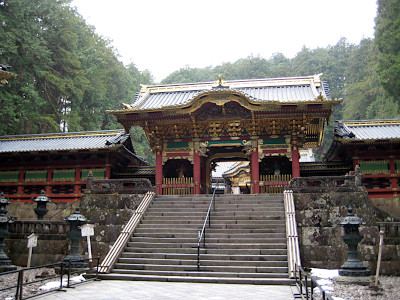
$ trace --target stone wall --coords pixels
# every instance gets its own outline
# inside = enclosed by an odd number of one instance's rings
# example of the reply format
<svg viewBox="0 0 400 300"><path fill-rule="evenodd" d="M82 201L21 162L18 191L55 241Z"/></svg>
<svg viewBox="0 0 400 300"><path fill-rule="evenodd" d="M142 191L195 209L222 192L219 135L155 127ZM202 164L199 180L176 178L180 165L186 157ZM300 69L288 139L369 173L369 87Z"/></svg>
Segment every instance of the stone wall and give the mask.
<svg viewBox="0 0 400 300"><path fill-rule="evenodd" d="M64 221L65 217L73 213L76 207L80 203L56 203L52 202L47 204L48 213L44 217L44 221L38 221L34 209L38 205L34 202L13 201L7 207L8 212L7 216L16 217L17 221L9 225L9 235L5 240L5 252L14 264L18 266L26 266L28 257L27 238L33 231L39 235L38 240L37 247L33 248L31 265L34 266L43 264L47 264L59 262L63 260L65 256L69 254L69 243L66 233L69 229Z"/></svg>
<svg viewBox="0 0 400 300"><path fill-rule="evenodd" d="M69 241L66 234L69 230L69 225L63 221L47 221L28 220L24 221L17 221L11 224L9 224L8 229L10 233L5 242L5 251L14 265L26 267L28 258L27 237L34 231L38 236L37 247L33 247L31 265L34 266L59 262L63 260L65 256L69 254Z"/></svg>
<svg viewBox="0 0 400 300"><path fill-rule="evenodd" d="M144 196L143 194L99 194L85 193L81 200L81 214L88 218L93 225L94 223L94 231L95 235L91 238L92 253L93 257L101 257L100 261L102 261L110 249L113 244L117 239L123 227L129 220L135 210L140 203ZM86 241L83 241L82 249L87 249ZM87 255L87 251L83 251L82 254Z"/></svg>
<svg viewBox="0 0 400 300"><path fill-rule="evenodd" d="M344 232L343 227L339 224L348 213L348 207L351 205L355 214L362 219L363 223L360 227L359 232L364 238L358 246L360 260L370 269L371 273L375 274L379 240L379 227L378 222L392 220L390 216L373 206L364 188L356 184L357 179L353 176L337 176L339 177L297 178L298 183L292 182L288 189L293 190L296 210L296 219L298 226L299 240L302 263L304 267L310 267L340 269L341 265L347 260L347 248L341 237ZM390 237L388 230L386 232L381 268L381 274L400 275L400 246L398 237Z"/></svg>
<svg viewBox="0 0 400 300"><path fill-rule="evenodd" d="M11 260L13 264L20 266L26 266L28 253L27 242L27 238L33 231L38 234L38 246L33 249L32 262L31 266L53 263L62 261L70 252L70 242L66 234L69 230L69 225L63 219L67 216L73 213L72 207L76 207L77 203L63 211L60 211L60 207L52 203L48 204L49 213L45 216L43 221L37 221L33 209L37 203L25 203L19 202L10 204L12 207L7 215L13 216L17 216L18 220L14 223L9 225L10 234L5 241L5 251ZM143 194L94 194L87 191L80 201L80 213L86 217L94 226L95 235L91 238L92 256L103 259L120 234L122 228L128 221L144 196ZM86 258L88 257L86 239L82 239L81 244L81 255ZM57 212L61 212L52 221L48 217L53 215ZM29 219L21 220L21 216L30 216ZM58 209L52 209L53 206Z"/></svg>
<svg viewBox="0 0 400 300"><path fill-rule="evenodd" d="M37 207L37 203L33 202L12 201L7 207L8 212L6 216L12 216L17 218L17 220L37 220L37 216L33 210ZM59 203L49 202L46 207L50 211L44 216L44 220L49 220L60 221L74 212L76 207L80 204L77 202L67 202Z"/></svg>

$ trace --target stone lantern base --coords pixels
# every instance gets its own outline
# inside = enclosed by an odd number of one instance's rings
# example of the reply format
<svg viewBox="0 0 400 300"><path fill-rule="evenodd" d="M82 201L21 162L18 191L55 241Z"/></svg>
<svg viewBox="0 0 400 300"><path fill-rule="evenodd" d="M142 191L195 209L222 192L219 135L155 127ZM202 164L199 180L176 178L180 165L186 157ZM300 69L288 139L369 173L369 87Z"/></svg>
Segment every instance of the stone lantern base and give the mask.
<svg viewBox="0 0 400 300"><path fill-rule="evenodd" d="M341 276L362 277L370 276L370 272L357 257L349 258L349 260L344 263L339 271L339 275Z"/></svg>

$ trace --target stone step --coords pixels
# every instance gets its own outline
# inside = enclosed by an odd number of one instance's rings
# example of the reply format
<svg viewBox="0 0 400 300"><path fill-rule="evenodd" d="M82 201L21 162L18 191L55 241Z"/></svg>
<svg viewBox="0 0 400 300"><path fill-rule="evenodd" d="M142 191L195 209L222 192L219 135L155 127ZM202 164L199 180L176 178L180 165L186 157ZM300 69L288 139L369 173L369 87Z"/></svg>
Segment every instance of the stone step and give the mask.
<svg viewBox="0 0 400 300"><path fill-rule="evenodd" d="M257 207L257 206L237 208L236 206L231 208L223 206L215 208L217 209L211 213L220 213L224 212L228 214L239 212L258 212L279 211L283 211L281 207L275 206L261 206ZM190 205L186 207L171 207L167 208L156 206L158 207L149 207L147 211L148 213L165 212L207 212L209 207L194 207Z"/></svg>
<svg viewBox="0 0 400 300"><path fill-rule="evenodd" d="M259 200L259 201L215 201L215 207L224 207L241 208L262 206L277 206L282 205L283 201L264 201ZM149 207L165 207L169 208L178 207L209 207L211 201L186 201L188 202L180 201L154 201Z"/></svg>
<svg viewBox="0 0 400 300"><path fill-rule="evenodd" d="M294 279L287 279L287 274L283 274L279 277L257 278L249 276L251 278L234 277L236 274L230 273L226 276L221 275L224 273L204 272L199 272L195 273L195 271L191 272L169 272L164 275L160 274L163 272L158 273L161 275L133 274L123 274L121 270L114 270L119 273L99 274L99 279L116 280L126 280L149 281L181 282L204 283L248 284L278 285L289 285L294 284ZM236 273L241 274L243 273Z"/></svg>
<svg viewBox="0 0 400 300"><path fill-rule="evenodd" d="M247 267L268 268L272 267L279 268L287 268L287 261L255 261L225 260L207 260L203 257L201 257L201 265L206 266L213 267L215 266L219 267L223 266L228 267ZM137 258L136 258L120 257L117 264L138 265L164 265L168 266L185 265L197 265L197 259L190 260L174 259Z"/></svg>
<svg viewBox="0 0 400 300"><path fill-rule="evenodd" d="M254 229L258 229L261 227L256 225L249 223L251 224L234 224L220 225L212 223L212 227L207 227L207 229L216 229L214 230L223 229L230 229L234 230L243 229L251 230ZM159 226L165 228L171 228L172 231L174 227L177 229L182 228L193 228L194 231L197 232L197 230L203 228L202 224L196 225L176 225L173 227L171 226L164 226L164 224L160 223L159 222ZM268 225L265 225L265 227L277 228L277 226L284 227L285 225L284 223L280 222L272 222ZM144 224L139 228L154 228L154 224Z"/></svg>
<svg viewBox="0 0 400 300"><path fill-rule="evenodd" d="M258 217L248 218L233 218L227 219L215 216L211 216L209 219L211 220L211 226L221 227L225 227L227 225L253 225L256 227L263 228L272 226L276 225L278 227L284 225L285 227L285 219L278 216L267 218ZM190 221L186 218L175 217L171 218L166 218L162 216L159 216L154 218L147 218L141 221L140 225L151 226L153 223L157 226L161 225L161 227L166 226L189 226L187 227L199 225L203 226L204 222L204 219L194 219L194 218Z"/></svg>
<svg viewBox="0 0 400 300"><path fill-rule="evenodd" d="M212 236L206 236L206 245L213 244L241 244L260 243L258 244L265 243L286 243L286 238L284 237L255 238L251 237L252 238L216 238ZM135 236L131 237L131 242L154 243L176 243L189 244L198 242L198 238L195 234L195 236L186 238L184 237L181 238L177 237L168 238L148 237L139 237Z"/></svg>
<svg viewBox="0 0 400 300"><path fill-rule="evenodd" d="M282 195L218 195L215 200L216 210L211 212L211 226L206 228L206 248L200 248L200 271L197 270L197 258L198 230L202 228L208 207L211 199L211 195L191 196L156 196L114 267L112 273L134 280L156 280L204 282L254 283L283 282L288 283L288 269L286 244L285 221Z"/></svg>
<svg viewBox="0 0 400 300"><path fill-rule="evenodd" d="M206 246L209 248L224 249L286 249L286 239L284 243L280 242L272 243L209 243L207 238ZM197 239L195 243L176 243L172 242L168 243L160 243L154 242L150 243L142 242L131 242L133 241L128 242L128 247L149 248L188 248L197 247Z"/></svg>
<svg viewBox="0 0 400 300"><path fill-rule="evenodd" d="M214 220L224 224L231 223L238 223L238 221L243 220L262 221L279 220L284 221L284 213L281 213L272 215L247 216L245 215L241 216L237 215L233 217L231 216L216 216L213 214L211 214L211 218ZM155 216L147 215L143 218L142 223L145 223L149 221L160 220L167 223L191 223L195 222L200 223L204 223L205 213L202 217L194 218L191 216L179 216L179 219L175 216L159 216L161 215Z"/></svg>
<svg viewBox="0 0 400 300"><path fill-rule="evenodd" d="M203 265L202 263L202 268L211 272L231 272L235 273L239 272L252 273L288 273L288 267L275 267L253 266L217 266ZM117 262L114 266L114 269L130 269L134 274L134 270L147 270L170 271L197 271L197 261L194 261L194 264L186 265L169 265L147 264L133 264L121 263Z"/></svg>
<svg viewBox="0 0 400 300"><path fill-rule="evenodd" d="M217 205L233 205L237 204L242 205L256 205L279 204L283 204L283 197L278 199L258 199L246 200L224 199L220 199L216 198L214 202ZM151 205L170 205L187 204L191 204L208 205L212 202L210 198L208 199L188 199L182 200L184 199L175 200L169 199L171 200L160 200L154 199Z"/></svg>
<svg viewBox="0 0 400 300"><path fill-rule="evenodd" d="M212 212L212 216L216 217L221 216L231 216L232 218L236 216L242 217L244 216L249 217L253 217L274 216L278 214L280 215L283 214L283 210L270 210L268 211L252 211L248 212L240 211L234 212L222 211L218 211ZM163 211L165 212L159 211L149 211L145 214L150 217L153 216L172 216L179 217L188 216L197 218L205 220L204 219L207 212L199 211L198 212L192 211Z"/></svg>
<svg viewBox="0 0 400 300"><path fill-rule="evenodd" d="M247 278L288 278L288 273L262 273L228 272L211 272L201 267L199 271L195 270L178 271L171 271L165 272L167 271L147 270L135 270L133 274L150 275L159 275L180 276L191 276L189 277L198 276L221 277ZM127 269L117 269L118 273L123 274L132 274L133 272Z"/></svg>
<svg viewBox="0 0 400 300"><path fill-rule="evenodd" d="M246 248L238 249L228 249L206 248L201 248L199 252L203 255L249 255L247 256L256 255L260 256L265 255L282 255L286 256L287 254L286 246L281 248L259 249L250 249ZM186 248L176 248L172 247L166 248L155 247L151 248L146 247L142 248L138 247L126 247L124 253L146 253L153 254L151 253L186 254L197 254L197 243L194 247Z"/></svg>
<svg viewBox="0 0 400 300"><path fill-rule="evenodd" d="M251 240L275 238L281 238L286 239L286 234L282 232L283 233L248 233L244 234L242 233L236 233L236 234L228 232L222 233L217 233L214 231L212 232L207 230L206 235L218 240L223 239L239 239ZM163 232L165 233L157 232L148 233L150 232L145 232L139 233L141 232L136 231L132 237L133 238L144 238L159 239L163 238L168 239L172 238L177 239L198 237L198 232L188 231L190 232Z"/></svg>
<svg viewBox="0 0 400 300"><path fill-rule="evenodd" d="M232 254L233 255L219 254L209 254L201 253L201 260L219 260L223 261L227 260L240 261L282 261L287 262L287 255L258 255L242 254L238 255ZM176 253L178 252L170 253L151 253L129 252L125 252L121 254L121 258L131 258L164 259L168 259L193 260L197 260L197 253Z"/></svg>
<svg viewBox="0 0 400 300"><path fill-rule="evenodd" d="M252 225L252 227L262 229L274 228L278 228L285 227L285 221L281 219L272 219L258 220L246 219L248 220L241 219L237 220L233 219L229 220L223 220L215 218L210 218L211 225L210 227L207 221L207 228L216 229L222 229L231 226L233 230L235 227L243 225L246 226ZM144 220L140 225L139 223L140 228L158 227L159 228L176 228L183 227L188 229L192 229L198 227L203 227L204 223L204 220L200 220L192 221L192 223L186 223L185 220L175 220L175 223L171 222L163 222L166 221L162 218L151 220Z"/></svg>
<svg viewBox="0 0 400 300"><path fill-rule="evenodd" d="M243 200L265 199L282 199L284 195L280 194L259 194L243 195L221 194L217 194L216 196L215 194L215 199L222 199ZM204 195L157 195L154 200L168 200L175 199L179 200L196 199L208 199L210 200L212 196L211 194L206 195L202 194Z"/></svg>
<svg viewBox="0 0 400 300"><path fill-rule="evenodd" d="M254 229L227 229L217 228L214 226L210 227L207 227L206 231L210 234L251 234L274 233L285 233L285 228L281 227L270 228L266 228L262 227ZM135 234L143 234L150 233L148 234L159 233L170 233L174 230L173 232L180 233L193 233L193 228L197 229L195 232L203 226L199 223L197 226L187 227L189 226L178 228L170 226L163 226L163 228L160 228L155 225L152 227L145 227L147 228L140 227L135 230Z"/></svg>

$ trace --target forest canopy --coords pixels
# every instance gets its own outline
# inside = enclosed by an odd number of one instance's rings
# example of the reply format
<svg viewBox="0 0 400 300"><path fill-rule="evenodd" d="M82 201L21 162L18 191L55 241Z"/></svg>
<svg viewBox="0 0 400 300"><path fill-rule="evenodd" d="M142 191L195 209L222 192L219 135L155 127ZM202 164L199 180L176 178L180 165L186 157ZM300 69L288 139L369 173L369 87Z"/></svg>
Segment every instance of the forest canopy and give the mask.
<svg viewBox="0 0 400 300"><path fill-rule="evenodd" d="M11 71L19 75L0 88L0 135L59 132L64 131L87 131L113 129L122 127L105 110L121 108L121 103L131 103L141 84L153 84L153 78L149 70L141 71L132 63L126 66L120 61L117 50L112 47L109 40L97 34L94 27L88 24L71 5L71 0L39 0L35 1L13 0L0 0L0 63L13 66ZM251 56L216 66L201 68L183 68L172 73L160 82L163 84L208 81L216 81L218 73L226 80L309 75L323 73L323 79L330 85L332 98L344 98L343 102L335 111L332 119L374 119L395 118L400 116L400 2L395 0L379 0L374 39L364 39L358 44L349 43L343 36L336 44L314 49L303 47L294 58L285 57L282 53L275 53L269 59L258 56ZM151 161L153 160L143 132L140 128L133 128L131 132L137 152ZM329 131L325 136L330 144Z"/></svg>

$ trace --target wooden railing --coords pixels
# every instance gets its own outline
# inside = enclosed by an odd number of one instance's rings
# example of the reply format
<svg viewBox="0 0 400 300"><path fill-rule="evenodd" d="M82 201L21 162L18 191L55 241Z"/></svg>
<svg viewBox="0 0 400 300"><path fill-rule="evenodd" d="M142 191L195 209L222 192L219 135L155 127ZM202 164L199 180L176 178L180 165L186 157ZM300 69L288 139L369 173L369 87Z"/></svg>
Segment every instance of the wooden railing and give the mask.
<svg viewBox="0 0 400 300"><path fill-rule="evenodd" d="M284 189L284 187L288 184L292 177L290 174L283 174L281 175L261 175L260 178L260 192L263 193L283 193Z"/></svg>
<svg viewBox="0 0 400 300"><path fill-rule="evenodd" d="M299 245L298 240L298 236L296 219L294 201L293 196L293 192L288 190L284 192L284 202L286 218L286 227L287 245L288 261L289 277L292 278L295 276L296 266L301 266Z"/></svg>
<svg viewBox="0 0 400 300"><path fill-rule="evenodd" d="M193 190L194 186L192 177L186 177L182 178L164 178L162 188L163 186L163 195L189 195L193 194Z"/></svg>
<svg viewBox="0 0 400 300"><path fill-rule="evenodd" d="M134 213L133 214L128 222L121 232L118 238L111 249L108 253L105 258L102 262L99 267L99 273L106 273L110 272L116 261L124 249L129 240L137 226L140 222L145 212L152 201L154 197L155 193L153 192L147 192L145 196Z"/></svg>

